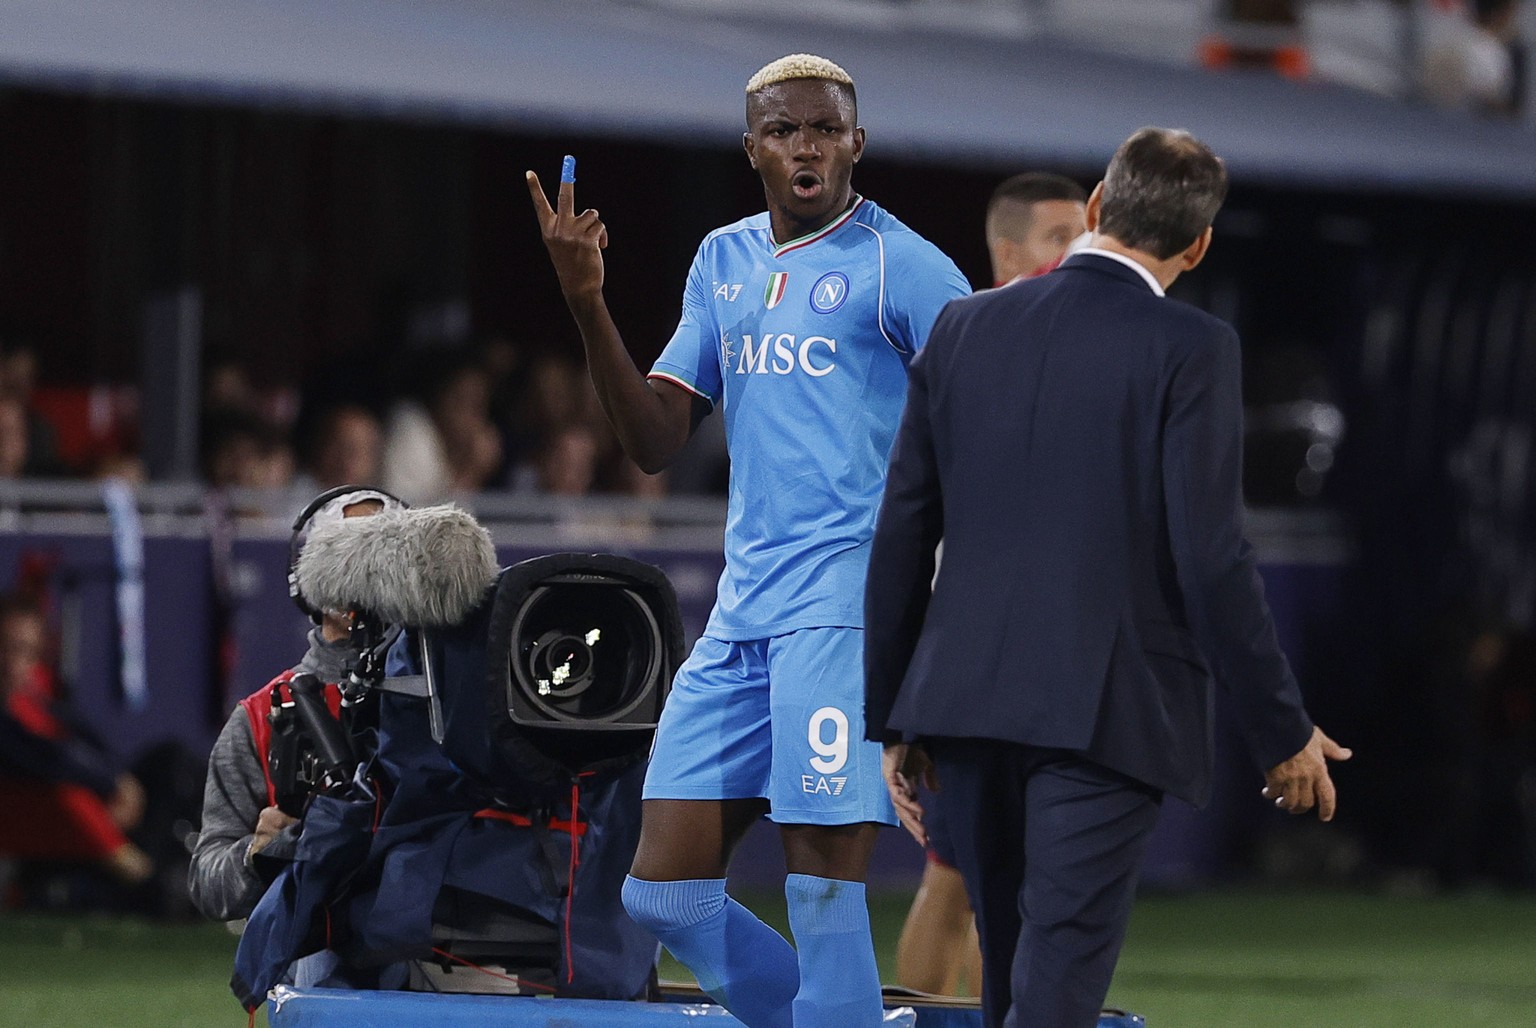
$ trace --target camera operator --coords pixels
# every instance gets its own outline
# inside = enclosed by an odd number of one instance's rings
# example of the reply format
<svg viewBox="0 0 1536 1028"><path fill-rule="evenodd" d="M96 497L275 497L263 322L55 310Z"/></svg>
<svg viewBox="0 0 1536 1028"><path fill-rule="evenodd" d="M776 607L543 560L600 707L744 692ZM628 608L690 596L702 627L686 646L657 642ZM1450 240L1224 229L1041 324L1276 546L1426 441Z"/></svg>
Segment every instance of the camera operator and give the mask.
<svg viewBox="0 0 1536 1028"><path fill-rule="evenodd" d="M296 814L280 808L280 788L271 775L268 756L273 741L270 717L274 699L295 675L309 672L325 683L326 702L334 715L340 700L337 684L361 655L352 637L352 614L314 610L307 605L291 580L290 589L296 601L318 624L309 632L309 648L300 663L242 701L232 713L211 751L203 804L202 825L189 870L189 890L196 907L209 918L229 920L247 918L285 861L293 859L302 823ZM382 490L345 485L317 496L295 524L290 556L295 558L308 531L321 524L350 517L368 516L403 504Z"/></svg>

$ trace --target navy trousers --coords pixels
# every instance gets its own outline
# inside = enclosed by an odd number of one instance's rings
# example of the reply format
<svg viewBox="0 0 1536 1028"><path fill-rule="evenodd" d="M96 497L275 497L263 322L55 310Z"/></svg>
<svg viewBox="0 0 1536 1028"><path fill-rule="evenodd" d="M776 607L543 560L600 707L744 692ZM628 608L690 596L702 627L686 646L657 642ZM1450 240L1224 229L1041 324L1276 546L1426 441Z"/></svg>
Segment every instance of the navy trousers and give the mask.
<svg viewBox="0 0 1536 1028"><path fill-rule="evenodd" d="M1160 806L1161 792L1069 752L990 740L935 739L925 743L936 764L956 860L976 914L982 952L984 1020L992 1028L1092 1028L1097 1024L1127 927L1142 858Z"/></svg>

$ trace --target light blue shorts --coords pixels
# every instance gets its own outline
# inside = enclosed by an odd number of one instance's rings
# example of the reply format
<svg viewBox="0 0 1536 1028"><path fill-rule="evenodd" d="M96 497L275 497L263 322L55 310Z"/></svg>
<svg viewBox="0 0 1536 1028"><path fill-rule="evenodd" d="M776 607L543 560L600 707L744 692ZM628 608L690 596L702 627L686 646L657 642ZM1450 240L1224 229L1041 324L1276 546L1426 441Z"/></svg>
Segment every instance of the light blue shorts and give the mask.
<svg viewBox="0 0 1536 1028"><path fill-rule="evenodd" d="M677 674L662 715L644 787L644 799L719 800L764 797L770 801L770 818L777 823L835 825L874 822L893 825L897 822L881 773L882 746L864 740L862 648L863 630L831 627L806 629L762 640L735 642L702 636Z"/></svg>

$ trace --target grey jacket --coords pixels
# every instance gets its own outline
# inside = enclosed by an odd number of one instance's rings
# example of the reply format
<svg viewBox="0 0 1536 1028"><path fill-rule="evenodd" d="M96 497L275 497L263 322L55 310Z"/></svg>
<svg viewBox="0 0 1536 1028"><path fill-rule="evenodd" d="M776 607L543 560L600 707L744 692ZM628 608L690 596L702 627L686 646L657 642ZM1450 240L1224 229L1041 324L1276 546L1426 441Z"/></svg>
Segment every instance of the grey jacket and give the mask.
<svg viewBox="0 0 1536 1028"><path fill-rule="evenodd" d="M198 909L209 918L228 921L248 917L272 879L250 862L249 851L261 811L268 805L268 793L261 755L257 753L249 718L244 707L236 706L211 750L203 803L201 832L190 861L188 886L191 898ZM326 682L337 682L358 653L346 640L333 644L323 640L318 627L309 633L309 649L294 671L312 673ZM302 823L287 827L261 851L264 860L292 860Z"/></svg>

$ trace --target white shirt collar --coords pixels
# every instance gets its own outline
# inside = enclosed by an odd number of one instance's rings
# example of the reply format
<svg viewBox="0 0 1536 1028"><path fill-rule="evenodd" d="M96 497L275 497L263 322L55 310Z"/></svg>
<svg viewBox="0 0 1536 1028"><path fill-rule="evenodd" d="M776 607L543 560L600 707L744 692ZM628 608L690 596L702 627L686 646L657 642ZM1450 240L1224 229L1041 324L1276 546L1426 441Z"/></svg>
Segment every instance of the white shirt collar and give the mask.
<svg viewBox="0 0 1536 1028"><path fill-rule="evenodd" d="M1115 252L1095 247L1088 246L1074 252L1073 256L1082 255L1089 255L1107 258L1118 262L1136 271L1158 297L1165 297L1165 290L1147 268L1135 260Z"/></svg>

